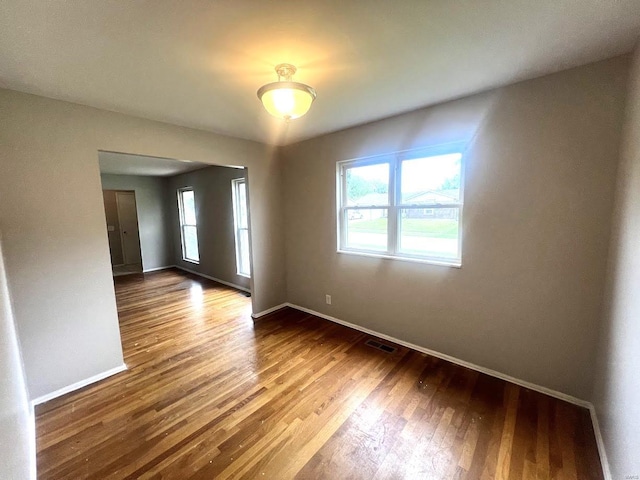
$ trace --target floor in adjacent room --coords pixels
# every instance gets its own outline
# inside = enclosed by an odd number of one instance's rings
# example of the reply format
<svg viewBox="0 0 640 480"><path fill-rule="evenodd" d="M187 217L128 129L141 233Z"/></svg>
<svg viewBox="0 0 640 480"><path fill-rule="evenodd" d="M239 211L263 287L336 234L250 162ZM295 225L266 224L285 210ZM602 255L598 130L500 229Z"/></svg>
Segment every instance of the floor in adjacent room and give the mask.
<svg viewBox="0 0 640 480"><path fill-rule="evenodd" d="M116 277L115 282L125 360L130 370L37 407L38 476L42 479L222 479L226 478L269 479L525 479L603 479L588 410L400 346L391 354L364 344L371 336L289 308L252 322L250 299L241 292L173 269L160 272Z"/></svg>
<svg viewBox="0 0 640 480"><path fill-rule="evenodd" d="M112 273L114 277L139 273L143 271L141 262L134 264L126 264L122 265L112 266Z"/></svg>

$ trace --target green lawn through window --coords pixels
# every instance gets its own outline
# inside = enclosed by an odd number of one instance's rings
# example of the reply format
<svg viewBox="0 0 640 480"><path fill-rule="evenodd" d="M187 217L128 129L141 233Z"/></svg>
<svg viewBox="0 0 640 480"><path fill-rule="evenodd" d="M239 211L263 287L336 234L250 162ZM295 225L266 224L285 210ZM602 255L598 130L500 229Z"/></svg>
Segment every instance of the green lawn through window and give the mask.
<svg viewBox="0 0 640 480"><path fill-rule="evenodd" d="M458 237L458 221L451 219L426 219L406 218L402 220L402 230L404 235L454 239ZM349 229L354 232L373 233L386 233L387 218L378 218L371 220L351 220L349 223Z"/></svg>

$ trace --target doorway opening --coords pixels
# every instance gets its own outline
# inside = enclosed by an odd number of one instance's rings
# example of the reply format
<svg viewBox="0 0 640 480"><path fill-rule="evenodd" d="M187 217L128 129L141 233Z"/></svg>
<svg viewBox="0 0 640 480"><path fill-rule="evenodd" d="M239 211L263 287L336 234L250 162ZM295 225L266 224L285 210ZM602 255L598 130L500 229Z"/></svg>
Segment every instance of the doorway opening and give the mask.
<svg viewBox="0 0 640 480"><path fill-rule="evenodd" d="M99 151L98 156L105 203L106 225L112 260L116 273L146 273L169 268L177 268L232 287L250 294L253 280L251 254L249 179L248 170L243 167L220 166L195 162L123 153ZM113 221L109 216L109 205L113 216L120 215ZM130 210L118 212L118 204L122 210L129 206ZM130 224L125 225L122 215Z"/></svg>

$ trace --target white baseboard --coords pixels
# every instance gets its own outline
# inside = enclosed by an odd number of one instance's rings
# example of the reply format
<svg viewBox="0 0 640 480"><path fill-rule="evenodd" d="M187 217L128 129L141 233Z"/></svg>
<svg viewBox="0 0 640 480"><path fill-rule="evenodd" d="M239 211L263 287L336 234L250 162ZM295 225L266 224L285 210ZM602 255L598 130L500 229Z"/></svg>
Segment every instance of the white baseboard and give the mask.
<svg viewBox="0 0 640 480"><path fill-rule="evenodd" d="M613 478L610 469L605 447L604 440L602 435L597 417L597 413L594 405L590 403L589 409L591 416L592 423L596 439L597 446L603 470L605 480L613 480Z"/></svg>
<svg viewBox="0 0 640 480"><path fill-rule="evenodd" d="M38 405L89 385L116 374L127 370L127 366L124 364L106 371L62 388L55 391L32 400L31 403L34 406Z"/></svg>
<svg viewBox="0 0 640 480"><path fill-rule="evenodd" d="M591 408L591 403L564 393L504 374L500 372L465 361L452 356L417 345L396 338L328 315L297 305L290 303L284 305L354 329L395 343L406 347L450 362L506 381L550 396L586 408Z"/></svg>
<svg viewBox="0 0 640 480"><path fill-rule="evenodd" d="M261 317L286 307L288 306L292 306L291 304L287 303L283 303L281 304L273 307L263 311L256 313L252 313L251 316L253 319L257 319Z"/></svg>
<svg viewBox="0 0 640 480"><path fill-rule="evenodd" d="M188 272L193 274L231 287L251 294L251 290L249 288L232 283L198 272L184 267L179 265L173 265L172 267ZM166 268L171 268L170 266Z"/></svg>
<svg viewBox="0 0 640 480"><path fill-rule="evenodd" d="M164 266L151 268L147 269L143 269L143 273L149 273L157 271L169 269L174 267L174 265L167 265L169 266Z"/></svg>

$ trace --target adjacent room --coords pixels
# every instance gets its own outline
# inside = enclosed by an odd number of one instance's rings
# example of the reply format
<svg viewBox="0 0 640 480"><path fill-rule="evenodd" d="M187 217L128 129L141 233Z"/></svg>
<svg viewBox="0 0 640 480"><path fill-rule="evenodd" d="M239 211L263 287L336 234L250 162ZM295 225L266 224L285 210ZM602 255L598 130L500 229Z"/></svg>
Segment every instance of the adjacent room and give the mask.
<svg viewBox="0 0 640 480"><path fill-rule="evenodd" d="M246 169L239 167L215 166L203 163L111 152L98 152L100 175L104 204L104 211L113 276L152 272L174 267L250 293L250 251L249 218Z"/></svg>
<svg viewBox="0 0 640 480"><path fill-rule="evenodd" d="M640 194L640 2L599 0L450 2L402 0L395 2L170 2L53 2L7 0L0 7L0 479L277 479L640 479Z"/></svg>

